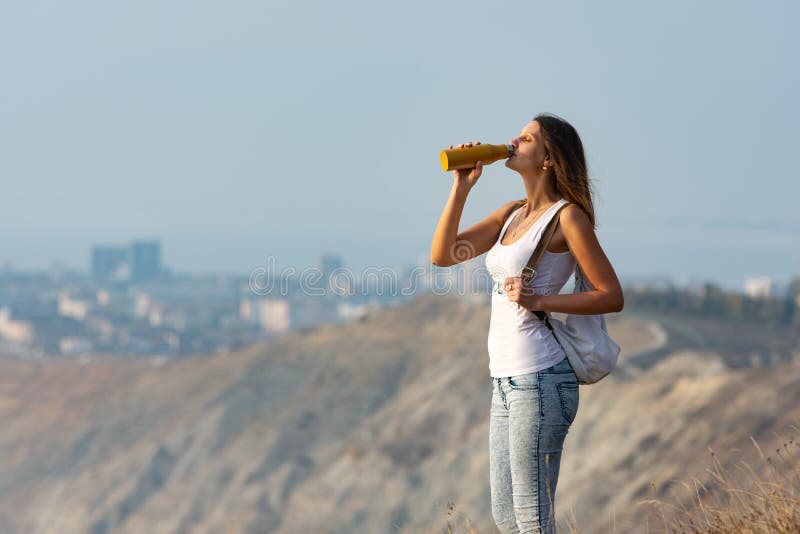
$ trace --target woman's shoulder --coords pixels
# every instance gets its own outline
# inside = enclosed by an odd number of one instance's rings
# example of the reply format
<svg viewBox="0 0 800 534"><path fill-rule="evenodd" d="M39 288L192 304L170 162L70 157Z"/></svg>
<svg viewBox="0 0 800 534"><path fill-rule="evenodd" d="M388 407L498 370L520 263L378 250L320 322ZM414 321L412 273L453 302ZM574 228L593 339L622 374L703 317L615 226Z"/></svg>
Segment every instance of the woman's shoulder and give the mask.
<svg viewBox="0 0 800 534"><path fill-rule="evenodd" d="M589 229L593 229L591 221L589 217L582 207L576 203L567 201L566 205L560 210L559 217L559 223L570 228Z"/></svg>
<svg viewBox="0 0 800 534"><path fill-rule="evenodd" d="M522 198L524 199L519 199L513 200L506 202L503 206L507 208L511 208L516 209L522 206L524 206L527 202L527 198Z"/></svg>
<svg viewBox="0 0 800 534"><path fill-rule="evenodd" d="M527 198L509 201L500 207L500 210L504 213L503 220L504 221L515 211L527 203Z"/></svg>

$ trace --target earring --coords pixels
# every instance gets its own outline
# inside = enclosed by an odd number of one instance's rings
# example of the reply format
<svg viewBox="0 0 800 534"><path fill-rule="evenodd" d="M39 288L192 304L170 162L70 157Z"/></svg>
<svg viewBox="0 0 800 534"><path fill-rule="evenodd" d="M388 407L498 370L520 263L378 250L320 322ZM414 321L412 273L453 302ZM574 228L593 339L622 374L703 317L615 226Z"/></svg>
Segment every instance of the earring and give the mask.
<svg viewBox="0 0 800 534"><path fill-rule="evenodd" d="M547 168L548 167L544 166L543 165L542 170L547 170Z"/></svg>

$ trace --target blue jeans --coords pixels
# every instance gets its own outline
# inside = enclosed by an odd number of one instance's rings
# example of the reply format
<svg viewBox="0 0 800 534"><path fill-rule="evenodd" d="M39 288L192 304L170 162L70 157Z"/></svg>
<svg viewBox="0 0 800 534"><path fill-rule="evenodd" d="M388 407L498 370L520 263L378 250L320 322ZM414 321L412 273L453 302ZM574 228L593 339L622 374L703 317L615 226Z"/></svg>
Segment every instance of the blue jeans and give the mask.
<svg viewBox="0 0 800 534"><path fill-rule="evenodd" d="M576 416L579 402L579 386L577 377L568 359L563 360L547 369L520 375L499 378L491 377L493 389L490 413L489 447L490 455L490 476L492 515L497 526L502 533L525 533L548 534L555 533L555 495L563 445L569 428Z"/></svg>

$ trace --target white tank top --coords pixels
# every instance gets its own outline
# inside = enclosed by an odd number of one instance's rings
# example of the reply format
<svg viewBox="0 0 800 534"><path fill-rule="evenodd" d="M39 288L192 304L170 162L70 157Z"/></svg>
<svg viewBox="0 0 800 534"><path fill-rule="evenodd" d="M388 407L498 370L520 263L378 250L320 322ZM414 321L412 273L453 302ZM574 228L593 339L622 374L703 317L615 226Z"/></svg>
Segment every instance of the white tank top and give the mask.
<svg viewBox="0 0 800 534"><path fill-rule="evenodd" d="M503 245L501 241L511 221L525 206L518 209L508 217L500 233L497 241L488 252L486 258L486 267L494 282L491 303L491 312L488 342L490 377L505 377L528 373L548 368L562 360L566 355L549 329L533 311L518 306L509 300L503 288L504 278L520 276L553 215L567 201L562 198L546 210L518 240L509 245ZM575 269L576 262L570 251L555 253L545 250L536 267L536 272L530 284L534 292L541 295L558 294Z"/></svg>

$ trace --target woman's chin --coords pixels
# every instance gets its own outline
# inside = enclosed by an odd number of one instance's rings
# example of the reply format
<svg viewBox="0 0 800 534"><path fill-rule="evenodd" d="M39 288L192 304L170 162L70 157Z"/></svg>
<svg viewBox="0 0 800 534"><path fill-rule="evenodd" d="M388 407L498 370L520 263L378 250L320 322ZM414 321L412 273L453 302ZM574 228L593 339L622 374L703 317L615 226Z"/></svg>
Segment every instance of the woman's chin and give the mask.
<svg viewBox="0 0 800 534"><path fill-rule="evenodd" d="M512 159L508 159L506 160L505 161L505 166L510 169L521 174L523 174L526 172L524 166L521 167L517 165L517 162L510 160Z"/></svg>

